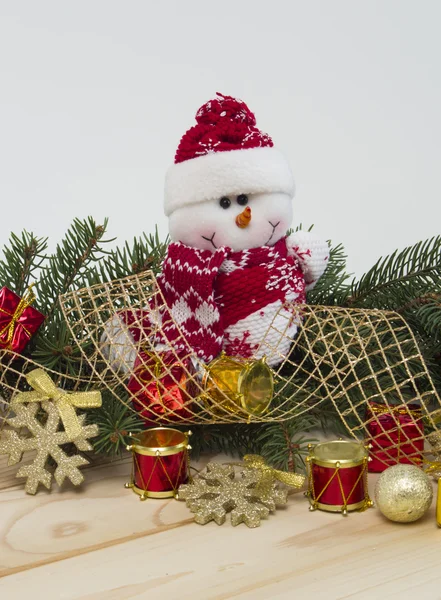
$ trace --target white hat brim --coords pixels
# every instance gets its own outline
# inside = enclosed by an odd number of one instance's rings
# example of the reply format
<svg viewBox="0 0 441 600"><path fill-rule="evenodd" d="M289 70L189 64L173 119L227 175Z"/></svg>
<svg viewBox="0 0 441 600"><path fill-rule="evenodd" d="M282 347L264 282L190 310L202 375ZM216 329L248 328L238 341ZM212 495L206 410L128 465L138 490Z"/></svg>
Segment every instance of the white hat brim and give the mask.
<svg viewBox="0 0 441 600"><path fill-rule="evenodd" d="M167 217L178 208L187 205L212 200L233 194L248 194L270 192L285 193L293 197L295 190L294 179L290 168L283 154L275 148L269 147L256 148L215 152L174 164L166 171L164 209Z"/></svg>

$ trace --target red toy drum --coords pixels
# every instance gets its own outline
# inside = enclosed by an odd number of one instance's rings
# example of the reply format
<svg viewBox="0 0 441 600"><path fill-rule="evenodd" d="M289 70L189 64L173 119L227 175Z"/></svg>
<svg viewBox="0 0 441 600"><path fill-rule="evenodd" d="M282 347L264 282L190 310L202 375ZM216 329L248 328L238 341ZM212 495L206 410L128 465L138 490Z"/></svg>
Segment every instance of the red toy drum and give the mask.
<svg viewBox="0 0 441 600"><path fill-rule="evenodd" d="M373 505L368 493L367 478L368 452L365 446L361 442L337 440L329 442L320 443L315 446L310 446L310 453L307 459L309 466L309 482L307 494L311 503L310 510L318 509L333 512L341 512L344 516L349 511L366 509Z"/></svg>
<svg viewBox="0 0 441 600"><path fill-rule="evenodd" d="M157 427L148 430L133 437L135 443L126 448L133 453L133 462L131 482L125 485L139 495L141 500L149 498L161 498L176 497L179 486L188 480L188 452L191 448L188 442L190 431L185 433L173 428Z"/></svg>

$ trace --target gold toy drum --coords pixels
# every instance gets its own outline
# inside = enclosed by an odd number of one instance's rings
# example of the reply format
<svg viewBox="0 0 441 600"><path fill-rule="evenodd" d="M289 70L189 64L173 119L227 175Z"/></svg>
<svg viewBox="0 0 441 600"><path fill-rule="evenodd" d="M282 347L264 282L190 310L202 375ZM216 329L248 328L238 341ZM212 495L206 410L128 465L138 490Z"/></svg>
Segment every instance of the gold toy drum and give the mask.
<svg viewBox="0 0 441 600"><path fill-rule="evenodd" d="M190 431L185 433L173 428L157 427L145 431L133 437L135 444L126 447L133 455L133 462L131 482L125 485L139 495L141 500L148 498L161 498L176 497L179 486L188 480L188 452L191 448L188 442Z"/></svg>
<svg viewBox="0 0 441 600"><path fill-rule="evenodd" d="M222 354L206 366L202 384L204 390L203 399L209 403L212 410L218 408L218 412L228 411L233 413L244 412L248 415L261 415L267 410L273 397L274 384L272 371L265 362L265 358L258 360L248 360L237 357L232 357Z"/></svg>
<svg viewBox="0 0 441 600"><path fill-rule="evenodd" d="M337 441L324 442L310 447L310 453L307 459L309 467L309 481L307 494L311 504L310 510L318 509L333 512L340 512L345 515L349 511L365 509L373 505L368 493L367 478L368 452L364 444L354 441L335 440Z"/></svg>

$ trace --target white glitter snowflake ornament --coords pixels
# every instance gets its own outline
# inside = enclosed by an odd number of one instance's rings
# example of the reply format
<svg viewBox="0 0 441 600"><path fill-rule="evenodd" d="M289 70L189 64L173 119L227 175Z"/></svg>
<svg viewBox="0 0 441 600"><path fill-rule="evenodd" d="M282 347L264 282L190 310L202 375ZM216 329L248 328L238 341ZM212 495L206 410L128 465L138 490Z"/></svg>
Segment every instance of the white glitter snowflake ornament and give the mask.
<svg viewBox="0 0 441 600"><path fill-rule="evenodd" d="M273 510L287 502L287 490L278 489L277 484L260 486L262 477L259 471L252 469L244 469L237 479L233 465L224 466L216 463L208 463L205 475L199 475L192 483L181 485L178 492L179 500L185 500L187 506L195 515L195 522L203 525L213 520L220 526L225 522L227 513L231 511L231 522L234 527L242 522L251 528L258 527L262 518L266 518Z"/></svg>
<svg viewBox="0 0 441 600"><path fill-rule="evenodd" d="M9 466L20 462L25 451L36 450L36 456L31 464L22 466L17 473L16 477L26 477L25 491L30 494L35 494L40 483L50 490L52 479L52 472L47 469L47 462L50 455L57 464L53 475L57 484L61 485L67 477L75 485L80 485L84 478L78 467L89 463L84 457L78 454L68 455L61 446L68 443L73 443L79 451L85 451L92 450L92 446L87 439L98 435L98 427L94 425L84 425L85 415L79 415L78 419L81 430L81 435L73 439L64 431L60 429L60 415L56 406L50 401L41 402L41 407L47 414L47 419L38 418L39 403L32 403L28 405L14 405L15 416L7 419L7 424L14 429L6 429L1 432L0 445L0 454L9 454ZM22 435L22 428L27 428L28 434Z"/></svg>

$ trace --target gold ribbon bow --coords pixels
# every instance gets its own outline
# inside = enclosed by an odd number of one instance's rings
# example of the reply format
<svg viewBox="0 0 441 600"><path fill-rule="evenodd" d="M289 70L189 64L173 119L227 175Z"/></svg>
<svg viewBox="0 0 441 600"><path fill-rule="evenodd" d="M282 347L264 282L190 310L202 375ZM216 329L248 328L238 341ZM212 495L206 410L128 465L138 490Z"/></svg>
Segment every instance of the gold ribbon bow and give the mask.
<svg viewBox="0 0 441 600"><path fill-rule="evenodd" d="M82 434L82 429L76 413L75 408L91 408L100 407L102 403L101 393L98 391L76 392L67 392L56 387L54 383L44 370L37 368L28 373L26 377L28 384L32 387L34 391L19 393L12 401L11 405L30 402L41 402L49 400L53 401L58 410L66 432L73 441Z"/></svg>
<svg viewBox="0 0 441 600"><path fill-rule="evenodd" d="M270 482L277 480L291 487L300 488L304 485L306 478L305 476L297 473L281 471L271 467L266 463L264 458L260 455L248 454L243 457L243 460L245 467L258 470L262 473L262 482L266 480Z"/></svg>
<svg viewBox="0 0 441 600"><path fill-rule="evenodd" d="M432 475L435 479L439 479L440 478L441 470L441 462L439 461L428 461L424 460L423 462L427 465L425 469L424 469L426 473Z"/></svg>
<svg viewBox="0 0 441 600"><path fill-rule="evenodd" d="M16 325L18 321L21 317L24 311L34 302L36 298L32 288L34 284L31 284L28 289L26 293L20 300L13 313L0 308L0 311L6 314L11 317L10 321L0 332L0 336L3 336L7 331L7 343L10 348L14 334ZM29 331L23 326L23 328L27 335L31 335Z"/></svg>
<svg viewBox="0 0 441 600"><path fill-rule="evenodd" d="M417 419L420 419L422 415L422 409L410 409L405 405L396 406L392 405L391 406L379 404L373 404L369 406L370 411L374 414L380 415L383 414L409 415Z"/></svg>

